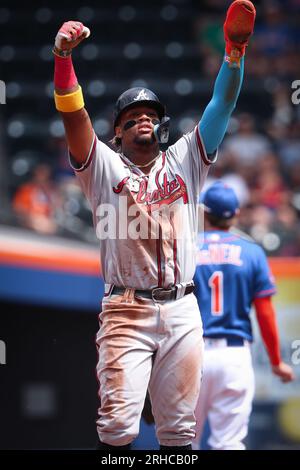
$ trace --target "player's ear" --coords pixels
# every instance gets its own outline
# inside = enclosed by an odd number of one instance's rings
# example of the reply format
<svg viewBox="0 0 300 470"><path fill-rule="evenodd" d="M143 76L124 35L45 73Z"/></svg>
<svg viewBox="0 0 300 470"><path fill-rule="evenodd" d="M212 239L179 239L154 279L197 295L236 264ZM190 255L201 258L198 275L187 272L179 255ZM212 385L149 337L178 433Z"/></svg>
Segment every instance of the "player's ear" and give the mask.
<svg viewBox="0 0 300 470"><path fill-rule="evenodd" d="M121 139L122 137L122 128L120 126L116 126L115 131L115 135L116 137Z"/></svg>

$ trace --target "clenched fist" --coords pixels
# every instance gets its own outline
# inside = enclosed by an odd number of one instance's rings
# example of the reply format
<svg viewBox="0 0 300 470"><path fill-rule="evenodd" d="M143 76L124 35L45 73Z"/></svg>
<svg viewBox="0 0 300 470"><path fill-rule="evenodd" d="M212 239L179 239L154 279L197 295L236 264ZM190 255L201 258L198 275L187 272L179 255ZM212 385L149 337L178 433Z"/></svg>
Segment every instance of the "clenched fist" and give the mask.
<svg viewBox="0 0 300 470"><path fill-rule="evenodd" d="M256 14L256 8L250 0L235 0L230 6L227 11L226 19L224 25L224 34L226 45L226 53L232 62L236 62L239 63L239 59L244 56L246 47L248 45L248 41L253 32Z"/></svg>
<svg viewBox="0 0 300 470"><path fill-rule="evenodd" d="M56 36L55 41L55 52L61 53L61 55L66 55L70 54L72 49L76 47L82 40L90 36L90 32L89 28L85 27L81 22L77 21L70 21L63 23Z"/></svg>

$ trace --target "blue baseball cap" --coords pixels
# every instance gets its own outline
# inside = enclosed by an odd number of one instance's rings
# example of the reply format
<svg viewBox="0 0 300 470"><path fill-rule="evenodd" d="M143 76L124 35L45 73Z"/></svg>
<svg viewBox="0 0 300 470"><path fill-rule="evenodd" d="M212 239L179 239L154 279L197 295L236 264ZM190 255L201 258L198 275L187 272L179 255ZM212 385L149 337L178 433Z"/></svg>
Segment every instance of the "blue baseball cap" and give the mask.
<svg viewBox="0 0 300 470"><path fill-rule="evenodd" d="M237 212L239 208L239 202L237 198L236 194L232 188L221 181L217 181L210 186L200 198L200 201L203 205L206 212L216 216L222 218L228 219L234 216Z"/></svg>

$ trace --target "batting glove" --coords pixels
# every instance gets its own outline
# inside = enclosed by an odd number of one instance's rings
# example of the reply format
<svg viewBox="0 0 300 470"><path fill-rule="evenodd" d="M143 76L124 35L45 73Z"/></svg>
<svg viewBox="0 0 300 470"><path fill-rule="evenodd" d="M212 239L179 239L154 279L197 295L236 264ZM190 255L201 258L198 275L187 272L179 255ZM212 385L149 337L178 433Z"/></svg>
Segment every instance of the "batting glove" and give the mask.
<svg viewBox="0 0 300 470"><path fill-rule="evenodd" d="M76 21L68 21L63 24L56 35L54 48L53 51L58 56L65 57L71 54L73 48L74 48L84 39L90 37L90 30L80 22Z"/></svg>
<svg viewBox="0 0 300 470"><path fill-rule="evenodd" d="M246 46L248 45L248 41L253 32L256 14L256 10L252 2L248 0L235 0L230 6L227 11L227 14L223 29L224 31L224 36L226 44L226 49L227 61L231 62L235 62L239 64L240 58L244 56Z"/></svg>

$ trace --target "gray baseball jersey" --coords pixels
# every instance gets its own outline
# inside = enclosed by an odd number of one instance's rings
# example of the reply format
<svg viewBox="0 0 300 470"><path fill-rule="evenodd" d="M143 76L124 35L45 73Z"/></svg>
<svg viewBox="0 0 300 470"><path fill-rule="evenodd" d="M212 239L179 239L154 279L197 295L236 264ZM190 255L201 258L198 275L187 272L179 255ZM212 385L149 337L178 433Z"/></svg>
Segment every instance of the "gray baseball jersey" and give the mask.
<svg viewBox="0 0 300 470"><path fill-rule="evenodd" d="M87 160L81 167L71 162L83 190L91 205L96 232L100 241L102 273L105 283L141 289L150 289L158 286L166 288L172 285L192 281L195 269L196 238L198 227L197 206L199 194L203 185L212 161L208 159L197 125L194 130L180 138L176 143L160 154L150 172L147 176L121 153L117 153L95 137Z"/></svg>

